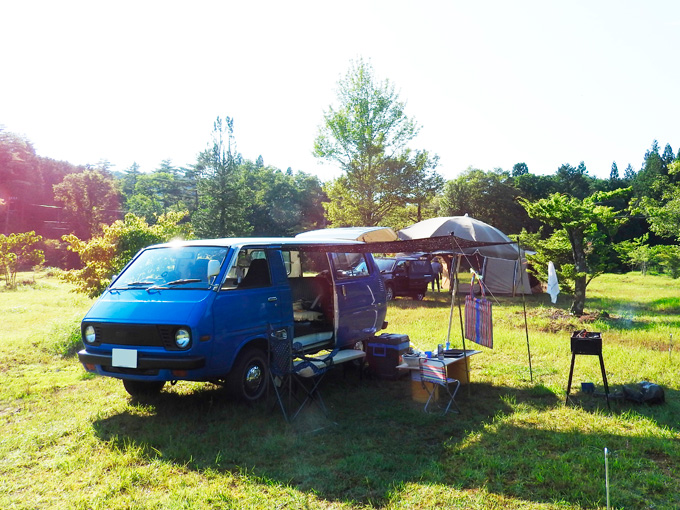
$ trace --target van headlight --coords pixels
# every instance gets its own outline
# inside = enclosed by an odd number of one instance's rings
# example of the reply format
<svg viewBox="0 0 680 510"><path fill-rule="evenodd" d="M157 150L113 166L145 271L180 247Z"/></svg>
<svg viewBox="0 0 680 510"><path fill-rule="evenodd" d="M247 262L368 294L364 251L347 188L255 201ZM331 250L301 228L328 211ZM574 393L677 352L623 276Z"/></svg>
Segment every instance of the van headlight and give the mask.
<svg viewBox="0 0 680 510"><path fill-rule="evenodd" d="M96 340L96 334L95 329L93 326L89 325L85 328L84 333L84 339L87 343L91 344L95 342Z"/></svg>
<svg viewBox="0 0 680 510"><path fill-rule="evenodd" d="M191 341L190 333L186 328L181 328L176 331L175 336L175 343L179 349L184 349L188 347Z"/></svg>

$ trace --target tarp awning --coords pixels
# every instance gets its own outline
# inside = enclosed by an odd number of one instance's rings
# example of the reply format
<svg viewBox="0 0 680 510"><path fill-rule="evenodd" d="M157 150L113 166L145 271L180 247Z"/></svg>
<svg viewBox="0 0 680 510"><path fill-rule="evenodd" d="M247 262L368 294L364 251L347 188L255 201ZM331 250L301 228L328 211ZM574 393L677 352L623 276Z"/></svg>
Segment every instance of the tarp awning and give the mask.
<svg viewBox="0 0 680 510"><path fill-rule="evenodd" d="M515 242L483 242L467 240L452 235L429 238L358 244L343 244L330 242L310 244L306 243L299 246L301 250L328 252L336 251L340 248L347 253L412 253L416 252L437 253L449 253L462 254L479 247L515 244Z"/></svg>

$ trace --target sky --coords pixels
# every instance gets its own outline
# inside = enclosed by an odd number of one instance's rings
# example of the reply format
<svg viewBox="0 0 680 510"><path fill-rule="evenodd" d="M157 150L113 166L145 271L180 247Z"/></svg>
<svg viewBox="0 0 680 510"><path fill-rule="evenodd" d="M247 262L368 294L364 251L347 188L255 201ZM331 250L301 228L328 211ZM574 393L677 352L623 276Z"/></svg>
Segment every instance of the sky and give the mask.
<svg viewBox="0 0 680 510"><path fill-rule="evenodd" d="M80 165L109 161L113 170L124 171L136 162L148 173L168 159L176 166L190 165L209 144L215 118L232 116L237 149L248 160L262 156L265 164L315 174L324 182L340 175L340 169L311 155L324 111L336 103L337 82L345 76L353 60L361 58L372 65L377 82L388 79L406 105L406 113L422 127L410 147L439 155L439 173L450 180L469 168L510 170L521 161L535 174L552 174L563 164L585 164L590 175L608 178L614 160L622 174L628 164L639 171L646 151L656 139L662 151L668 142L676 155L680 146L680 3L675 0L465 1L345 0L341 2L317 1L84 1L0 1L0 62L0 126L31 141L39 155Z"/></svg>

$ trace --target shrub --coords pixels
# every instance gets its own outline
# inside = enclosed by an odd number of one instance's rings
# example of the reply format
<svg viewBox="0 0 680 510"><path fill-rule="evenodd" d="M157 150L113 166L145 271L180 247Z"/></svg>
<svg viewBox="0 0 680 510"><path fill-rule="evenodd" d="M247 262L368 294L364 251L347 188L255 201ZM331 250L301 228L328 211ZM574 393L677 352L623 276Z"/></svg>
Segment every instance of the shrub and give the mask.
<svg viewBox="0 0 680 510"><path fill-rule="evenodd" d="M192 233L189 224L178 224L188 213L171 212L159 217L155 225L149 226L145 220L132 214L127 214L124 220L117 220L112 224L103 228L103 233L84 242L72 233L62 237L69 244L68 249L78 254L85 267L64 272L64 279L74 284L77 291L95 297L102 293L109 284L115 274L119 273L138 251L149 245L168 241L172 239L190 237Z"/></svg>
<svg viewBox="0 0 680 510"><path fill-rule="evenodd" d="M6 236L0 233L0 267L5 279L5 285L9 288L15 288L17 271L21 269L29 268L35 265L43 264L44 259L44 255L43 251L33 246L42 241L42 237L31 231L23 233L13 233Z"/></svg>

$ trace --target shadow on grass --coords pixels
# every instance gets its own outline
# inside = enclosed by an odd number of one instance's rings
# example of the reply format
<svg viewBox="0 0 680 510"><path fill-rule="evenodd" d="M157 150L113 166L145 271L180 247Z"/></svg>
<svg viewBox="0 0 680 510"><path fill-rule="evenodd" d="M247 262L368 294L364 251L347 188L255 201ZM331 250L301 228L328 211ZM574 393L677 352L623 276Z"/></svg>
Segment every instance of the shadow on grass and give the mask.
<svg viewBox="0 0 680 510"><path fill-rule="evenodd" d="M633 452L641 448L650 453L646 462L670 463L669 454L655 440L584 433L576 429L568 434L533 427L531 423L520 425L493 418L512 414L515 402L537 411L549 411L562 404L563 397L540 385L523 389L477 384L461 388L457 400L462 412L441 417L423 414L423 403L411 400L411 380L387 381L368 380L359 386L355 379L332 373L324 382L323 393L334 424L310 408L298 423L287 425L274 401L250 406L228 399L222 390L209 386L187 394L165 391L152 404L131 406L126 412L93 423L98 436L116 448L141 450L144 456L198 470L243 473L260 478L261 482L289 485L301 491L311 491L329 501L355 502L371 506L382 506L404 483L445 484L472 491L483 487L497 493L543 503L561 499L584 506L601 504L601 491L589 477L601 471L602 447L623 451L634 440ZM579 404L597 414L606 414L605 399ZM625 412L629 407L616 404L614 412ZM324 425L322 432L306 432ZM655 409L644 406L653 416Z"/></svg>
<svg viewBox="0 0 680 510"><path fill-rule="evenodd" d="M475 430L500 413L510 413L512 408L499 397L503 394L512 394L513 398L532 401L538 407L554 406L558 398L546 390L520 390L479 385L461 389L457 401L462 411L460 415L451 413L444 417L424 414L422 403L411 400L411 380L387 381L365 380L361 386L349 375L346 381L341 373L329 375L324 382L323 395L333 423L311 407L298 421L288 426L274 401L250 406L229 399L222 390L211 387L188 394L164 392L151 404L133 406L123 413L95 422L94 427L99 437L121 450L141 448L145 456L187 466L194 469L243 472L305 491L311 491L328 500L353 501L371 505L383 505L389 493L405 482L450 483L440 468L445 454L444 444L462 440L470 430ZM320 432L307 433L318 426L326 427Z"/></svg>
<svg viewBox="0 0 680 510"><path fill-rule="evenodd" d="M622 435L611 433L589 434L577 427L570 431L555 431L545 427L535 427L532 421L516 422L504 421L489 429L476 440L447 446L450 453L445 462L445 470L459 488L484 488L492 493L538 502L568 502L584 508L603 508L606 499L605 485L604 448L612 453L608 459L612 500L617 508L677 508L680 503L680 484L673 472L679 450L676 446L669 451L668 442L654 437Z"/></svg>

